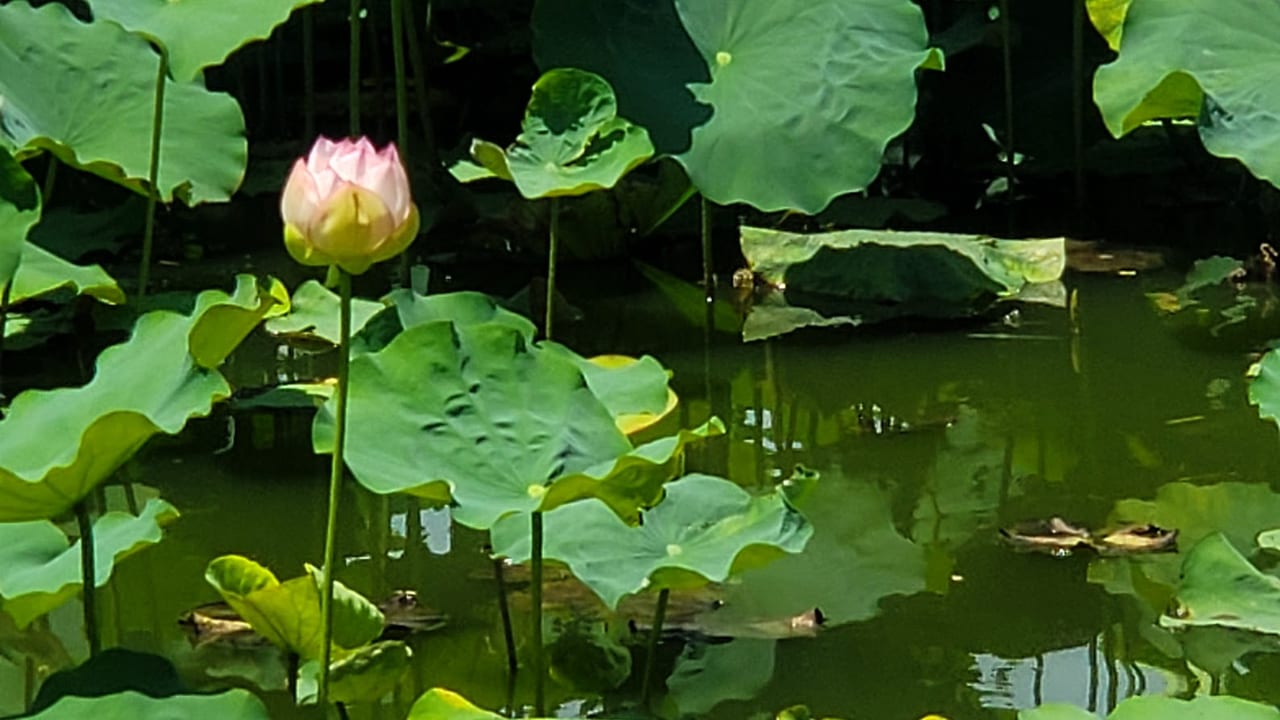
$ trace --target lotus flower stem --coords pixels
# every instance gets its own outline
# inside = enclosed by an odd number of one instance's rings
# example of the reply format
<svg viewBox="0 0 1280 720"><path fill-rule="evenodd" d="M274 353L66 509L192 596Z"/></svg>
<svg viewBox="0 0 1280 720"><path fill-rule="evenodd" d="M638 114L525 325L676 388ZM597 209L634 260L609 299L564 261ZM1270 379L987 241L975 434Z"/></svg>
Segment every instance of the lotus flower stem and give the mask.
<svg viewBox="0 0 1280 720"><path fill-rule="evenodd" d="M149 283L150 268L153 246L156 205L159 198L158 177L164 109L165 88L167 83L168 65L167 51L162 47L158 47L159 58L155 92L148 175L147 202L144 230L142 254L140 260L138 276L138 295L140 299L146 296Z"/></svg>
<svg viewBox="0 0 1280 720"><path fill-rule="evenodd" d="M1001 42L1003 63L1003 79L1005 122L1005 135L1004 158L1009 197L1009 215L1010 231L1012 232L1015 189L1015 139L1012 50L1012 21L1009 14L1009 0L999 0Z"/></svg>
<svg viewBox="0 0 1280 720"><path fill-rule="evenodd" d="M59 163L56 158L51 152L46 154L48 162L46 169L46 173L41 193L41 204L43 208L47 209L50 205L54 189L56 183L57 173Z"/></svg>
<svg viewBox="0 0 1280 720"><path fill-rule="evenodd" d="M349 134L353 139L360 135L361 122L360 113L360 17L361 7L360 0L350 0L349 13L350 38L349 77Z"/></svg>
<svg viewBox="0 0 1280 720"><path fill-rule="evenodd" d="M336 394L333 453L332 457L324 554L323 579L321 594L322 634L322 646L317 695L317 706L324 708L327 702L333 614L332 602L335 568L336 527L341 494L341 484L343 476L343 453L346 425L346 408L348 387L352 284L350 273L335 267L339 279L340 297L340 317L338 375Z"/></svg>
<svg viewBox="0 0 1280 720"><path fill-rule="evenodd" d="M708 304L714 302L715 289L714 284L712 256L712 238L710 212L710 205L705 195L700 195L701 223L701 242L703 266L703 283Z"/></svg>
<svg viewBox="0 0 1280 720"><path fill-rule="evenodd" d="M543 653L542 602L543 556L543 513L535 510L531 515L531 566L532 576L531 585L533 656L533 665L535 692L534 717L545 717L545 678L546 672Z"/></svg>
<svg viewBox="0 0 1280 720"><path fill-rule="evenodd" d="M558 197L551 197L550 203L549 239L548 254L548 266L544 328L545 338L550 341L553 337L553 325L556 279L556 272L559 237L559 222L560 206Z"/></svg>
<svg viewBox="0 0 1280 720"><path fill-rule="evenodd" d="M1073 0L1072 33L1072 107L1073 129L1073 151L1075 208L1082 218L1086 203L1085 196L1084 146L1083 132L1084 118L1084 79L1083 58L1085 0Z"/></svg>
<svg viewBox="0 0 1280 720"><path fill-rule="evenodd" d="M404 37L404 0L391 0L390 8L395 92L396 102L397 146L407 175L411 177L409 170L412 166L409 145L407 90L406 79ZM405 252L399 259L399 271L400 281L403 286L409 286L409 256Z"/></svg>
<svg viewBox="0 0 1280 720"><path fill-rule="evenodd" d="M506 590L504 574L503 560L499 558L494 558L493 562L495 582L497 586L499 607L503 628L507 654L509 673L513 674L517 671L518 666L514 636Z"/></svg>
<svg viewBox="0 0 1280 720"><path fill-rule="evenodd" d="M659 594L649 637L644 669L642 677L640 704L642 708L646 706L648 701L653 668L655 664L657 649L664 621L670 593L670 588L663 588Z"/></svg>
<svg viewBox="0 0 1280 720"><path fill-rule="evenodd" d="M438 163L435 150L433 125L430 114L428 102L427 75L413 8L413 2L404 3L404 18L407 29L408 52L415 82L415 104L424 136L423 156L434 170ZM427 9L426 27L430 28L431 18L431 4L429 0L426 5Z"/></svg>
<svg viewBox="0 0 1280 720"><path fill-rule="evenodd" d="M304 137L309 138L315 137L316 115L314 57L314 11L310 8L305 8L301 11L302 15L303 80L304 95L303 100L304 124Z"/></svg>
<svg viewBox="0 0 1280 720"><path fill-rule="evenodd" d="M101 650L96 615L96 574L93 529L86 498L80 500L74 508L80 534L82 581L83 612L85 631L91 657L97 656Z"/></svg>

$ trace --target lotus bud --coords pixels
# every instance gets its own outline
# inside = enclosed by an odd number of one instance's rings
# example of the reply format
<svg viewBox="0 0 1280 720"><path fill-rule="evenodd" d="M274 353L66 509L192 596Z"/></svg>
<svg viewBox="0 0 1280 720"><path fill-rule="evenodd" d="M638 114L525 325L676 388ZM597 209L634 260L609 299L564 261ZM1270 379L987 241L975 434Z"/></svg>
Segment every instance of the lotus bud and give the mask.
<svg viewBox="0 0 1280 720"><path fill-rule="evenodd" d="M419 229L419 213L411 198L407 175L393 143L378 151L368 139L332 141L320 136L307 156L296 161L286 182L281 199L281 212L285 225L285 244L292 257L303 265L336 266L352 274L362 274L374 263L392 258L407 248Z"/></svg>

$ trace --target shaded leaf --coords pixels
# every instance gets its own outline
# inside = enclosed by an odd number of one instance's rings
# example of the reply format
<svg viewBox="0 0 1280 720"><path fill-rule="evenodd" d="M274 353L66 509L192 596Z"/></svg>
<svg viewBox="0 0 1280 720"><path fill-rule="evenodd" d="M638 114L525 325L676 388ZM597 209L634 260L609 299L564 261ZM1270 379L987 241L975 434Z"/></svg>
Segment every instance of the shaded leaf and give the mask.
<svg viewBox="0 0 1280 720"><path fill-rule="evenodd" d="M461 695L443 688L433 688L419 697L411 708L406 720L502 720L503 716L478 708Z"/></svg>
<svg viewBox="0 0 1280 720"><path fill-rule="evenodd" d="M1260 572L1220 533L1214 533L1201 540L1187 555L1182 566L1182 582L1175 597L1174 604L1160 620L1162 626L1177 628L1201 625L1229 627L1280 636L1280 579Z"/></svg>
<svg viewBox="0 0 1280 720"><path fill-rule="evenodd" d="M249 691L236 689L213 695L178 695L161 698L154 698L132 691L99 697L87 698L71 696L63 698L46 710L30 717L34 720L170 720L174 718L217 718L221 720L270 720L270 716L262 702Z"/></svg>
<svg viewBox="0 0 1280 720"><path fill-rule="evenodd" d="M0 288L8 283L13 277L19 265L28 232L41 218L41 203L38 190L33 179L8 151L0 146Z"/></svg>
<svg viewBox="0 0 1280 720"><path fill-rule="evenodd" d="M1227 696L1197 696L1189 700L1155 695L1131 697L1123 701L1107 716L1107 720L1275 720L1280 717L1280 711L1272 706ZM1018 712L1018 720L1085 720L1096 717L1093 713L1072 706L1060 705L1049 705Z"/></svg>
<svg viewBox="0 0 1280 720"><path fill-rule="evenodd" d="M405 643L396 641L384 641L361 647L355 651L331 663L329 679L329 696L332 701L349 704L375 702L394 690L410 664L412 651ZM312 703L316 701L318 686L319 660L311 660L300 668L298 688L298 703Z"/></svg>
<svg viewBox="0 0 1280 720"><path fill-rule="evenodd" d="M275 335L294 337L317 338L335 347L339 343L340 307L340 297L316 280L308 280L298 287L290 298L290 305L288 313L269 319L265 325L267 331ZM369 319L386 307L382 303L353 297L351 311L351 334L357 334Z"/></svg>
<svg viewBox="0 0 1280 720"><path fill-rule="evenodd" d="M0 524L0 604L21 628L79 594L82 588L82 574L80 541L71 542L55 524L45 520ZM94 520L95 586L107 584L117 562L145 547L161 541L162 527L179 516L173 505L158 499L150 499L137 517L121 512L109 512Z"/></svg>

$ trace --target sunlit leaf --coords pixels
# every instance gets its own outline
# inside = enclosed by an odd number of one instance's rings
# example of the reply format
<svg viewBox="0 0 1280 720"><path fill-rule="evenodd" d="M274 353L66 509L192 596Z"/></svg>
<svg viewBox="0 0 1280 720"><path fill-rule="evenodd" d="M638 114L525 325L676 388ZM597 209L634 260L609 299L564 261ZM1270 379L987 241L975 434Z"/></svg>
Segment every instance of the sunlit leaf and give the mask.
<svg viewBox="0 0 1280 720"><path fill-rule="evenodd" d="M1107 716L1105 720L1277 720L1280 716L1280 711L1273 706L1227 696L1198 695L1189 700L1157 695L1134 696L1124 700ZM1088 720L1098 717L1093 713L1075 706L1059 705L1047 705L1037 708L1023 710L1018 713L1019 720Z"/></svg>
<svg viewBox="0 0 1280 720"><path fill-rule="evenodd" d="M14 303L38 297L62 289L69 289L78 294L85 294L105 303L114 305L126 302L125 295L115 280L96 264L84 266L73 264L28 241L23 249L21 262L14 277L10 300Z"/></svg>
<svg viewBox="0 0 1280 720"><path fill-rule="evenodd" d="M1182 581L1177 591L1174 603L1160 619L1161 625L1174 628L1205 625L1235 628L1280 636L1280 579L1260 572L1220 533L1214 533L1199 541L1186 556L1182 566Z"/></svg>
<svg viewBox="0 0 1280 720"><path fill-rule="evenodd" d="M290 298L289 312L267 321L265 327L272 334L293 337L317 338L336 347L339 341L340 301L338 295L316 280L308 280L298 287ZM373 315L384 309L383 303L360 298L352 298L350 333L356 334Z"/></svg>
<svg viewBox="0 0 1280 720"><path fill-rule="evenodd" d="M375 702L394 690L410 664L412 652L405 643L397 641L383 641L364 646L330 664L329 696L332 701L346 704ZM311 660L300 668L298 688L298 699L300 703L314 703L317 695L319 660Z"/></svg>

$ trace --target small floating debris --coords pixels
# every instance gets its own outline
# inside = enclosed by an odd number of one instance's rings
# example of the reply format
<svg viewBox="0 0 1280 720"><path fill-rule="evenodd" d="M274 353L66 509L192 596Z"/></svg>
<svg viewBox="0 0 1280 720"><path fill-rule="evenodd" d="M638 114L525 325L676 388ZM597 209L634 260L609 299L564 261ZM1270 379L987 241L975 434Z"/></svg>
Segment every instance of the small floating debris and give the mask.
<svg viewBox="0 0 1280 720"><path fill-rule="evenodd" d="M1177 530L1162 528L1152 524L1127 525L1112 529L1092 532L1058 517L1027 522L999 530L1003 541L1019 550L1047 554L1057 557L1068 557L1079 549L1090 548L1103 557L1116 557L1140 554L1176 551Z"/></svg>

